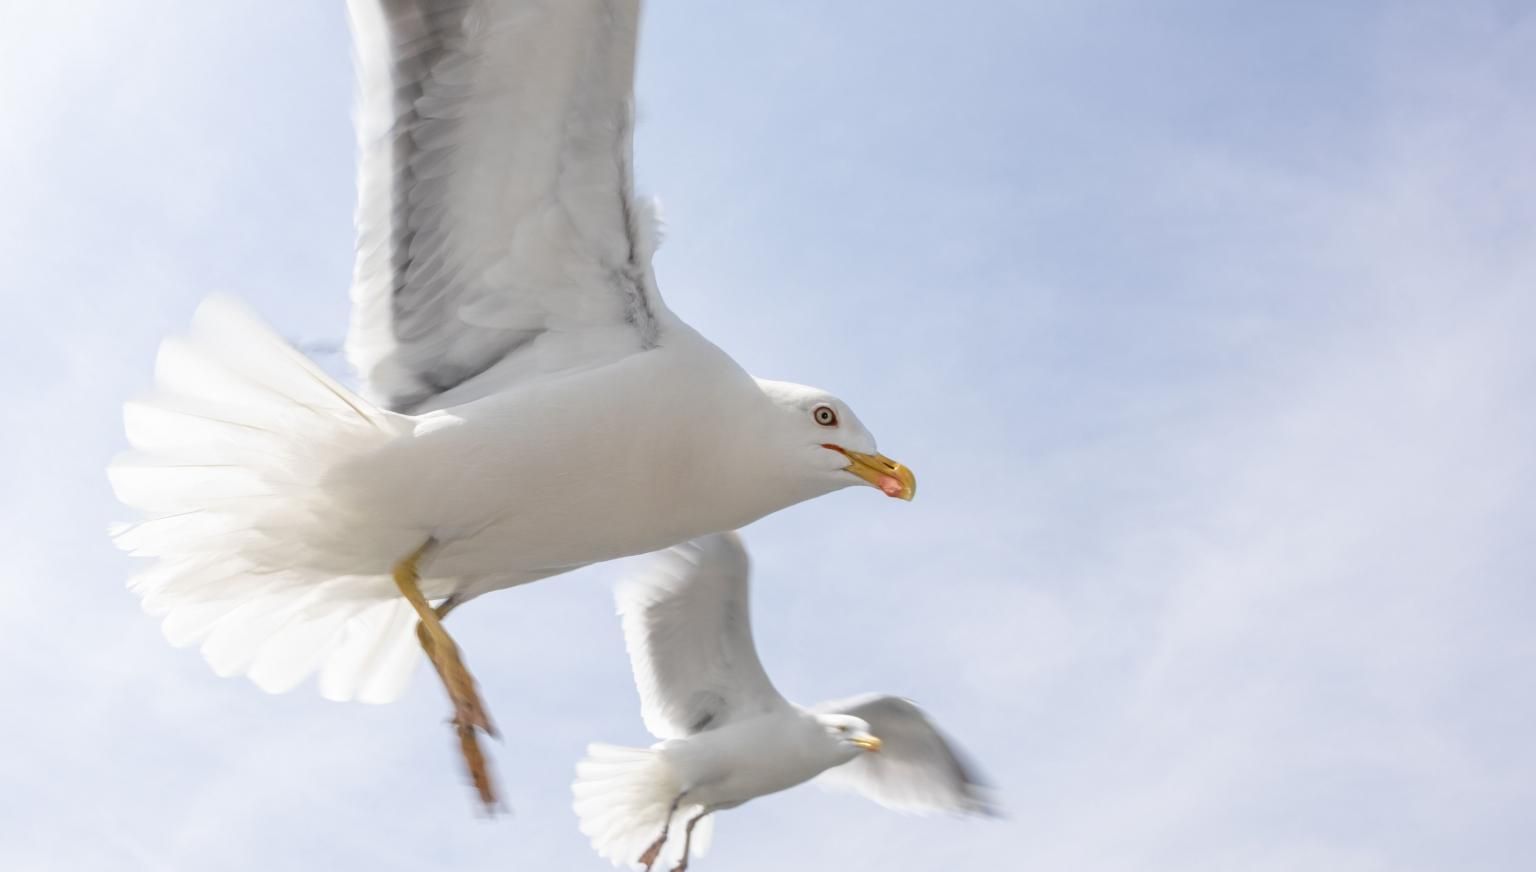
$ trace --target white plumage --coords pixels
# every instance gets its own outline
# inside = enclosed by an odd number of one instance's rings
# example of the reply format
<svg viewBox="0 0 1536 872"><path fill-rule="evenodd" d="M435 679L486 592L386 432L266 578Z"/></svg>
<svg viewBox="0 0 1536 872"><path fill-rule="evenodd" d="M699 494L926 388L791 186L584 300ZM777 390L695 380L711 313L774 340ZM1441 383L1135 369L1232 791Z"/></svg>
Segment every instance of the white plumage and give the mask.
<svg viewBox="0 0 1536 872"><path fill-rule="evenodd" d="M660 739L682 738L722 724L725 717L738 718L778 712L786 705L758 660L750 619L748 555L735 534L722 534L687 543L656 555L648 572L631 577L618 590L618 602L626 646L641 702L641 713L647 730Z"/></svg>
<svg viewBox="0 0 1536 872"><path fill-rule="evenodd" d="M458 605L478 595L740 525L804 499L863 482L910 499L911 473L874 453L874 440L843 403L816 389L756 379L664 307L650 267L654 238L649 209L634 196L630 155L638 0L350 0L360 80L358 249L348 354L367 381L367 400L337 384L234 302L214 299L200 309L189 337L167 341L156 368L156 393L127 407L127 434L135 451L114 463L109 474L120 499L143 517L115 532L124 549L156 560L132 584L175 644L196 644L220 675L246 674L268 691L286 690L316 671L326 697L380 702L398 696L413 666L412 613L390 573L409 562L425 597Z"/></svg>
<svg viewBox="0 0 1536 872"><path fill-rule="evenodd" d="M784 699L769 681L756 652L750 627L748 559L738 535L722 532L668 549L647 571L620 586L617 599L646 727L662 741L646 750L594 744L578 767L573 790L581 827L601 855L615 863L667 867L682 851L675 828L697 819L693 850L713 813L821 776L829 785L856 791L887 807L913 813L995 814L989 793L957 751L913 702L876 693L804 709ZM645 855L651 845L659 845L659 856Z"/></svg>
<svg viewBox="0 0 1536 872"><path fill-rule="evenodd" d="M360 82L358 243L348 357L368 382L370 395L393 408L443 408L542 373L603 364L658 344L667 319L650 267L656 236L651 206L634 194L632 166L633 79L640 6L638 0L348 0Z"/></svg>
<svg viewBox="0 0 1536 872"><path fill-rule="evenodd" d="M594 743L587 748L588 755L579 763L573 791L583 833L589 836L600 855L618 865L635 863L655 841L663 822L671 818L691 819L703 809L696 804L672 805L684 787L679 780L679 769L664 755L647 750ZM673 869L683 858L683 838L665 840L652 858L652 865L662 869ZM713 817L705 817L695 826L689 847L692 857L700 857L707 853L713 834Z"/></svg>
<svg viewBox="0 0 1536 872"><path fill-rule="evenodd" d="M117 543L132 554L161 558L129 582L149 613L162 616L165 635L175 645L201 644L204 656L219 675L246 674L268 692L285 691L319 668L321 691L329 698L383 702L397 697L415 663L414 612L382 575L388 556L348 552L341 533L368 530L385 542L416 533L388 527L347 495L360 485L343 459L372 456L411 432L411 420L363 403L231 301L216 298L202 307L188 336L164 342L156 363L157 394L125 406L126 436L137 451L116 459L108 472L119 499L148 518L114 530Z"/></svg>

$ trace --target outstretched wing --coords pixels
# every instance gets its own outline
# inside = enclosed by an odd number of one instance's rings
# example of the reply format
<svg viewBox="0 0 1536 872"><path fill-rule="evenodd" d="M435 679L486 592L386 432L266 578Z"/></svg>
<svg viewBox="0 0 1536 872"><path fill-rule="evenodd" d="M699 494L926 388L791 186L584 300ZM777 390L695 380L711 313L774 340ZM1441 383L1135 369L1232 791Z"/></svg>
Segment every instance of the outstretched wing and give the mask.
<svg viewBox="0 0 1536 872"><path fill-rule="evenodd" d="M661 552L647 570L619 585L617 597L626 643L641 701L645 726L660 739L677 738L708 730L742 717L769 712L789 706L765 674L753 642L749 610L749 562L740 538L732 532L703 537Z"/></svg>
<svg viewBox="0 0 1536 872"><path fill-rule="evenodd" d="M879 753L861 754L853 760L825 772L817 781L827 786L858 792L888 808L920 814L940 812L991 815L998 813L988 790L959 752L915 703L897 696L868 694L815 706L817 712L836 712L860 717L870 724L871 732L883 742Z"/></svg>
<svg viewBox="0 0 1536 872"><path fill-rule="evenodd" d="M349 0L360 92L357 124L360 147L358 234L348 355L378 401L398 410L419 410L465 401L539 374L611 361L656 344L665 314L649 267L655 234L650 209L633 195L631 146L633 83L640 0Z"/></svg>

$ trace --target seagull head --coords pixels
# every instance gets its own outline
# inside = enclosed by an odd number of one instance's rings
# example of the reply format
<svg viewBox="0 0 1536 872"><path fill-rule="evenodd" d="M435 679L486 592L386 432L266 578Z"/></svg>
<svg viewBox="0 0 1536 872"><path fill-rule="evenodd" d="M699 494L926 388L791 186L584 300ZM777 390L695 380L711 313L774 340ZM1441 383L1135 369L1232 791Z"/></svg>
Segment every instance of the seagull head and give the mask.
<svg viewBox="0 0 1536 872"><path fill-rule="evenodd" d="M794 453L794 463L807 468L822 490L829 491L856 485L867 485L880 490L889 497L911 500L915 493L915 477L908 467L877 452L874 438L845 402L823 390L794 383L757 379L758 386L777 408L777 430L782 430L784 444Z"/></svg>
<svg viewBox="0 0 1536 872"><path fill-rule="evenodd" d="M856 716L834 713L817 715L817 721L847 759L852 759L862 753L878 753L883 745L881 740L871 733L869 724L864 720Z"/></svg>

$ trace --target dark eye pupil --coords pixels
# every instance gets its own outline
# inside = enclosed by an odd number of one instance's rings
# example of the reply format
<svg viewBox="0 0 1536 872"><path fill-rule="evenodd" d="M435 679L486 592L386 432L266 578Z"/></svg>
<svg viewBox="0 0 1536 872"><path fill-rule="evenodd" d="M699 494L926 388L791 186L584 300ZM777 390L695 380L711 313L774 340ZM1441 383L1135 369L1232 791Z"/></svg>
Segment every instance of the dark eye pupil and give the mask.
<svg viewBox="0 0 1536 872"><path fill-rule="evenodd" d="M820 407L815 412L815 419L820 423L824 425L829 425L835 422L836 418L834 411L826 407Z"/></svg>

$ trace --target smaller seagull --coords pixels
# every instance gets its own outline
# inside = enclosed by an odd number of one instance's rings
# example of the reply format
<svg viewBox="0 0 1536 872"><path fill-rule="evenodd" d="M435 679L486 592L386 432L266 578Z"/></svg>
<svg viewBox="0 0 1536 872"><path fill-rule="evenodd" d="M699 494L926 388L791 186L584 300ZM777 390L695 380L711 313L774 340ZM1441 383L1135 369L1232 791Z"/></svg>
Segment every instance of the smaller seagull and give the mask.
<svg viewBox="0 0 1536 872"><path fill-rule="evenodd" d="M661 741L647 749L594 744L578 767L573 789L580 826L600 855L618 864L686 870L690 853L702 854L710 838L710 814L817 778L829 786L856 791L887 807L913 813L997 814L988 792L954 747L914 703L896 696L868 694L804 709L781 696L765 673L754 646L749 615L749 566L746 551L736 533L709 535L663 551L649 571L620 585L616 598L647 729ZM683 825L681 844L673 837L674 821Z"/></svg>

